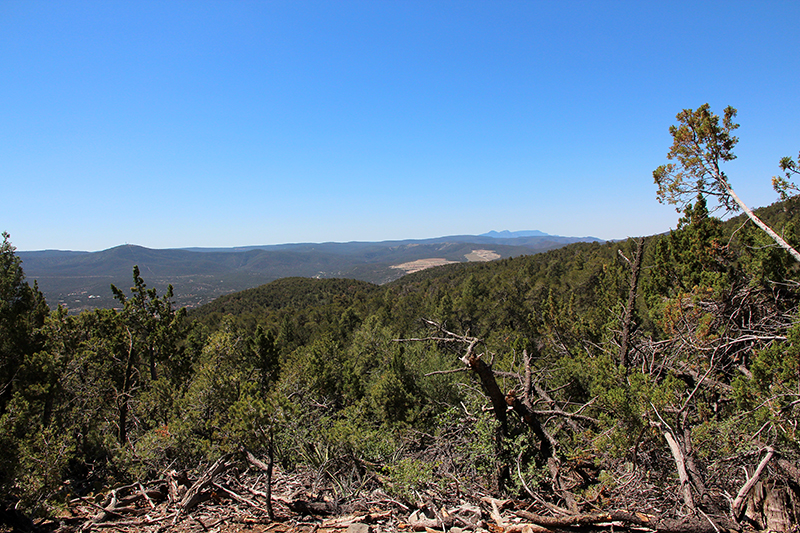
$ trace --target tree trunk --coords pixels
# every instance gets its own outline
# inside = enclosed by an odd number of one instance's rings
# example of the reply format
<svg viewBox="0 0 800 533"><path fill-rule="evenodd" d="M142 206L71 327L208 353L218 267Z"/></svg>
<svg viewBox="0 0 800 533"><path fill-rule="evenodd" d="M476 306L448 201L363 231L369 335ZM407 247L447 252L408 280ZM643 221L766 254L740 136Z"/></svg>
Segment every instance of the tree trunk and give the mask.
<svg viewBox="0 0 800 533"><path fill-rule="evenodd" d="M485 363L482 358L482 354L475 354L474 350L479 339L471 339L465 354L461 359L463 363L476 373L480 380L485 393L488 395L491 401L495 416L500 424L502 433L504 437L508 435L507 409L506 398L496 381L494 374L490 366Z"/></svg>
<svg viewBox="0 0 800 533"><path fill-rule="evenodd" d="M123 388L121 393L117 398L119 413L119 417L118 440L121 445L127 443L127 421L129 409L130 395L133 385L133 374L135 359L135 351L133 345L133 336L129 330L128 333L130 338L123 382Z"/></svg>
<svg viewBox="0 0 800 533"><path fill-rule="evenodd" d="M622 330L620 348L620 364L627 370L629 363L628 352L628 348L636 296L637 292L639 275L641 267L644 245L644 238L639 238L637 244L637 248L633 263L631 265L631 272L629 293L622 324Z"/></svg>
<svg viewBox="0 0 800 533"><path fill-rule="evenodd" d="M761 229L768 235L782 248L791 254L796 261L800 262L800 253L796 250L760 219L756 216L754 212L747 207L730 186L727 181L723 181L726 191L749 218Z"/></svg>
<svg viewBox="0 0 800 533"><path fill-rule="evenodd" d="M490 397L495 417L499 423L495 436L495 457L500 458L502 454L503 442L508 435L508 424L506 399L497 383L491 367L482 360L482 354L475 354L474 349L479 339L471 339L465 354L460 360L478 375L484 392ZM509 467L502 461L498 461L494 482L496 491L500 493L504 492L506 482L509 478Z"/></svg>
<svg viewBox="0 0 800 533"><path fill-rule="evenodd" d="M680 484L681 495L685 504L691 512L695 512L696 508L691 489L691 482L686 467L686 462L684 453L679 443L668 428L664 428L662 424L657 424L657 427L661 430L671 452L678 472Z"/></svg>
<svg viewBox="0 0 800 533"><path fill-rule="evenodd" d="M272 427L270 427L269 433L267 474L266 499L266 507L268 512L268 516L271 521L275 520L274 510L272 504L272 482L274 466L274 437Z"/></svg>
<svg viewBox="0 0 800 533"><path fill-rule="evenodd" d="M157 380L158 375L156 362L157 356L157 352L153 347L148 348L150 377L151 381L154 382Z"/></svg>
<svg viewBox="0 0 800 533"><path fill-rule="evenodd" d="M682 443L681 443L686 465L686 469L692 484L700 500L701 504L706 495L706 488L699 470L695 461L695 456L692 443L692 427L685 425L685 420L681 423L684 427ZM684 419L686 415L684 412Z"/></svg>
<svg viewBox="0 0 800 533"><path fill-rule="evenodd" d="M765 483L766 495L763 507L763 511L766 529L770 531L791 531L791 526L790 518L787 509L787 497L786 492L782 487L778 486L773 482Z"/></svg>
<svg viewBox="0 0 800 533"><path fill-rule="evenodd" d="M225 454L216 461L189 489L184 496L180 503L180 512L186 512L204 499L203 490L212 483L215 477L229 469L234 464L229 461L231 454Z"/></svg>
<svg viewBox="0 0 800 533"><path fill-rule="evenodd" d="M762 473L767 464L774 455L774 451L771 447L767 447L767 455L762 459L753 475L747 480L740 490L732 504L732 513L734 520L740 521L742 513L742 507L753 488L759 480Z"/></svg>
<svg viewBox="0 0 800 533"><path fill-rule="evenodd" d="M242 445L239 450L244 454L248 462L265 472L267 477L266 490L265 488L266 509L270 520L274 521L275 519L272 503L272 483L274 464L274 437L272 427L269 431L268 452L268 463L265 463L257 458L248 450Z"/></svg>

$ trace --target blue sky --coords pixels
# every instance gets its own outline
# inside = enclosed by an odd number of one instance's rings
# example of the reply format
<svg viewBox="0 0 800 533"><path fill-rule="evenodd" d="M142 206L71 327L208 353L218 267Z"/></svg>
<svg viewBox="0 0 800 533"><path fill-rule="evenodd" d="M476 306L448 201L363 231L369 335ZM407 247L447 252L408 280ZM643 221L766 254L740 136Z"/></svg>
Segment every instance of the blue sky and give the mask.
<svg viewBox="0 0 800 533"><path fill-rule="evenodd" d="M717 114L728 104L738 109L738 159L724 167L737 193L754 208L777 200L770 184L780 158L800 151L800 2L574 2L436 1L220 2L24 1L2 0L0 6L0 180L4 197L0 226L19 250L55 249L98 250L129 242L155 248L418 238L533 228L553 234L614 239L663 232L676 225L678 213L657 203L651 171L664 162L671 140L668 130L678 112L708 102Z"/></svg>

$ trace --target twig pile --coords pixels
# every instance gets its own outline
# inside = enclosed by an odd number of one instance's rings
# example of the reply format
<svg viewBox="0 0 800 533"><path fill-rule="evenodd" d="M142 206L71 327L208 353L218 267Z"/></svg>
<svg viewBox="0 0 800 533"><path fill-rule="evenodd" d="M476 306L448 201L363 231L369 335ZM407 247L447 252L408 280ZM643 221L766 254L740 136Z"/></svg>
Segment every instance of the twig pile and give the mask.
<svg viewBox="0 0 800 533"><path fill-rule="evenodd" d="M285 533L378 533L385 531L508 533L528 533L610 531L646 532L659 531L714 531L709 522L667 522L650 515L619 510L576 514L543 501L528 502L496 499L479 493L442 494L429 490L417 494L417 505L392 499L380 488L378 479L369 490L351 497L346 501L336 497L333 487L321 487L313 472L283 473L276 468L271 482L258 461L249 460L246 455L225 455L193 479L185 472L171 471L158 480L121 486L93 498L81 497L70 501L69 516L37 525L41 531L77 532L99 531L144 532L178 531L185 532L230 532L247 531Z"/></svg>

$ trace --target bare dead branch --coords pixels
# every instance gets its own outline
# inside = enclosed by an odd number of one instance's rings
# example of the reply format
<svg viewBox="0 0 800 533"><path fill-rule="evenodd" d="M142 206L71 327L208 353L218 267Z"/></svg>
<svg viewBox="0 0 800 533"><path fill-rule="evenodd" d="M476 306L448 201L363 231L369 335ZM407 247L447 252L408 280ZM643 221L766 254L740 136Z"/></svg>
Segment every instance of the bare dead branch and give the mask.
<svg viewBox="0 0 800 533"><path fill-rule="evenodd" d="M739 522L743 511L742 507L745 500L754 486L758 482L763 471L767 464L775 454L775 450L771 447L766 448L767 453L758 466L754 473L741 488L731 506L731 512L734 520Z"/></svg>
<svg viewBox="0 0 800 533"><path fill-rule="evenodd" d="M434 371L424 374L425 377L436 375L444 375L458 373L462 373L470 370L467 368L459 368L455 369L438 371Z"/></svg>
<svg viewBox="0 0 800 533"><path fill-rule="evenodd" d="M212 483L215 477L229 469L233 464L229 461L231 454L225 454L216 461L191 487L184 496L180 503L180 511L185 512L193 507L203 499L202 492L206 488Z"/></svg>

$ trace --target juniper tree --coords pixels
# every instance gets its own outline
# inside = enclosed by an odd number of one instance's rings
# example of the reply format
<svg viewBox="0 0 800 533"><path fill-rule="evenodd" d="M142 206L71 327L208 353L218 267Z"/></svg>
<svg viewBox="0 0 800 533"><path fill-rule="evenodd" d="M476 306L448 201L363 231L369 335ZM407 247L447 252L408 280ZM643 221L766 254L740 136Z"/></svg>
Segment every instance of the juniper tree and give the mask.
<svg viewBox="0 0 800 533"><path fill-rule="evenodd" d="M668 159L678 162L659 166L653 173L654 181L658 187L657 196L659 202L679 205L678 210L698 196L716 197L721 207L728 211L741 210L779 245L800 262L800 254L781 237L753 213L735 192L721 168L721 164L737 158L732 152L739 139L731 133L740 126L734 122L737 112L732 106L725 107L720 126L720 117L710 111L710 107L707 103L700 106L697 110L685 109L676 115L679 124L670 126L673 143L667 155Z"/></svg>

